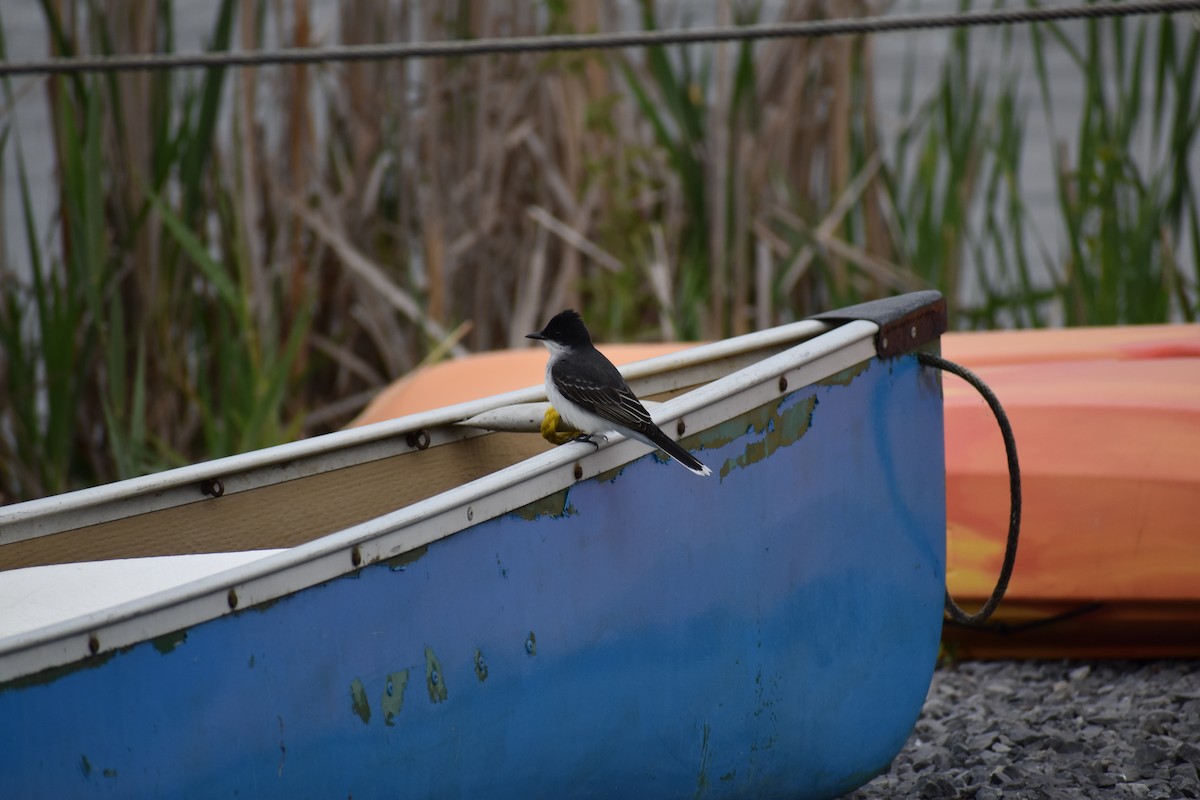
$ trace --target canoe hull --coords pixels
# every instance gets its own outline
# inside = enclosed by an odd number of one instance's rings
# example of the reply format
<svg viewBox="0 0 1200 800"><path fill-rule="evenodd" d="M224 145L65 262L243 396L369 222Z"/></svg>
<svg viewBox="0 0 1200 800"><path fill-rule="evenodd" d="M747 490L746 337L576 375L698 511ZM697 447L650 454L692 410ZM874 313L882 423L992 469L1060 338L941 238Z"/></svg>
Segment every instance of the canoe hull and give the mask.
<svg viewBox="0 0 1200 800"><path fill-rule="evenodd" d="M308 589L150 641L0 686L0 719L22 736L0 752L0 772L17 796L210 796L240 793L256 796L579 796L834 797L884 769L906 739L923 703L937 652L945 571L945 521L941 391L936 378L909 357L870 361L819 385L809 386L685 440L718 475L707 481L650 455L505 516L481 522L427 546Z"/></svg>

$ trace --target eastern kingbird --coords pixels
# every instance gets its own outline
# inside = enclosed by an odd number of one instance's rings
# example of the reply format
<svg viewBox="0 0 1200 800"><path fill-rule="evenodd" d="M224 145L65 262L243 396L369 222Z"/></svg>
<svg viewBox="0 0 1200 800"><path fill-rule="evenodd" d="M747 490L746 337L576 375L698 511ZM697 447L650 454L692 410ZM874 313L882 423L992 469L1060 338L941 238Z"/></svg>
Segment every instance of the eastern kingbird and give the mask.
<svg viewBox="0 0 1200 800"><path fill-rule="evenodd" d="M548 399L565 422L582 433L577 439L596 445L591 436L615 431L659 449L698 475L708 476L712 471L656 426L645 408L633 393L614 365L593 346L590 335L580 315L569 308L553 317L543 330L525 337L542 341L549 350L545 382Z"/></svg>

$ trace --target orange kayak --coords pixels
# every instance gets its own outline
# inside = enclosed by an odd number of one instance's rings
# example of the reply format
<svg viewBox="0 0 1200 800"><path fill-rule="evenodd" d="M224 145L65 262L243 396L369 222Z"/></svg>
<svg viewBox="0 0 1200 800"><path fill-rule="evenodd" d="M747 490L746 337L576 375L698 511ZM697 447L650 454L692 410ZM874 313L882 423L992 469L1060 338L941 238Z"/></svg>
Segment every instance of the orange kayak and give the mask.
<svg viewBox="0 0 1200 800"><path fill-rule="evenodd" d="M384 388L348 427L356 427L540 384L544 381L547 354L545 348L539 346L522 349L483 352L440 363L415 371ZM614 364L621 365L686 349L694 344L677 342L645 344L604 344L599 346Z"/></svg>
<svg viewBox="0 0 1200 800"><path fill-rule="evenodd" d="M1024 505L1020 547L1009 591L987 630L945 626L945 644L960 657L1200 657L1200 324L947 334L942 339L942 355L975 371L996 393L1012 421L1021 464ZM992 590L1002 557L1009 510L1008 481L1001 437L985 404L964 381L944 377L947 490L947 586L966 609L980 605ZM361 425L542 382L546 353L532 349L479 354L426 368L386 388L352 424ZM689 344L601 345L614 364L623 364L683 349Z"/></svg>
<svg viewBox="0 0 1200 800"><path fill-rule="evenodd" d="M982 632L947 625L944 638L963 657L1061 656L1130 657L1200 656L1200 324L947 335L943 339L943 356L972 368L995 392L1011 419L1022 470L1023 516L1019 550L1007 596L994 618L998 625ZM947 584L955 598L979 606L991 591L1002 558L1009 506L1006 465L1000 435L986 406L966 383L950 377L944 380L947 477Z"/></svg>

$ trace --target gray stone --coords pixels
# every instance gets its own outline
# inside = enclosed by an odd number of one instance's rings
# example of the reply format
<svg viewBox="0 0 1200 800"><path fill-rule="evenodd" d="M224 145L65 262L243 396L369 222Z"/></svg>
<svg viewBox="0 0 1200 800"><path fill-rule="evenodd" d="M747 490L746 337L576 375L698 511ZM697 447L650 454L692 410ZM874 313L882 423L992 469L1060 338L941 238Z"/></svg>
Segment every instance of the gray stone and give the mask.
<svg viewBox="0 0 1200 800"><path fill-rule="evenodd" d="M1154 711L1147 714L1143 719L1140 726L1142 731L1148 734L1155 735L1162 735L1166 734L1172 723L1175 718L1174 714L1168 711Z"/></svg>
<svg viewBox="0 0 1200 800"><path fill-rule="evenodd" d="M957 797L958 792L952 781L943 776L932 776L921 780L918 786L919 796L927 800L940 800Z"/></svg>
<svg viewBox="0 0 1200 800"><path fill-rule="evenodd" d="M1200 661L1144 662L1068 662L1060 661L966 662L936 671L921 717L908 744L896 758L888 772L848 796L854 800L877 800L918 797L933 800L1075 800L1079 798L1134 798L1138 800L1200 800Z"/></svg>
<svg viewBox="0 0 1200 800"><path fill-rule="evenodd" d="M1200 784L1200 771L1195 763L1186 763L1177 764L1170 769L1170 776L1172 783L1185 784Z"/></svg>
<svg viewBox="0 0 1200 800"><path fill-rule="evenodd" d="M1140 768L1145 768L1155 765L1168 758L1168 753L1152 744L1145 743L1138 746L1135 750L1133 756L1133 763Z"/></svg>
<svg viewBox="0 0 1200 800"><path fill-rule="evenodd" d="M1200 747L1186 742L1182 742L1175 748L1171 754L1171 758L1176 762L1189 763L1200 770ZM1200 736L1200 725L1192 730L1193 735Z"/></svg>

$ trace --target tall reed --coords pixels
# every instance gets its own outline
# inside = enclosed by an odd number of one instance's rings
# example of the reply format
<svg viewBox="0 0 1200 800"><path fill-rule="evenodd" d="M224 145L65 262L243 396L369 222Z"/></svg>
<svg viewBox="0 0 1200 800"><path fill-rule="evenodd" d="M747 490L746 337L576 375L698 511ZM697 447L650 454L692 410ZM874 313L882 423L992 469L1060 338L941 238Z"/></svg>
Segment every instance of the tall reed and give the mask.
<svg viewBox="0 0 1200 800"><path fill-rule="evenodd" d="M1036 28L1034 72L978 70L969 58L977 32L957 31L937 83L912 87L897 128L877 116L871 39L852 37L627 50L47 79L41 84L51 111L58 199L51 219L33 207L20 141L9 116L24 90L5 83L0 145L21 189L15 198L28 232L22 270L0 265L0 500L23 499L326 431L342 425L387 381L437 357L517 344L556 310L575 305L604 339L720 337L896 291L937 286L951 297L957 326L1195 318L1199 227L1187 157L1195 139L1197 32L1167 21L1091 24L1084 48L1071 50L1088 103L1079 132L1056 160L1066 243L1041 243L1022 199L1021 162L1030 147L1019 87L1036 79L1046 109L1054 108L1044 55L1048 48L1076 48L1063 25ZM337 41L344 44L607 30L629 23L620 3L481 3L344 0L337 8ZM168 51L175 48L173 4L112 0L40 0L55 54ZM308 0L269 4L219 2L207 41L212 50L335 43L316 27ZM889 2L790 2L777 12L788 20L879 13ZM718 22L755 22L758 7L722 1ZM1147 128L1155 148L1148 166L1127 153ZM642 0L639 24L658 27L667 5Z"/></svg>
<svg viewBox="0 0 1200 800"><path fill-rule="evenodd" d="M1056 24L1032 32L1038 80L1047 116L1054 121L1054 103L1046 66L1046 48L1056 45L1068 53L1079 71L1085 103L1071 151L1064 146L1054 149L1060 213L1069 235L1056 282L1068 324L1147 323L1175 316L1194 321L1198 312L1197 289L1200 279L1200 220L1192 162L1200 121L1197 81L1200 37L1196 27L1165 17L1128 23L1088 21L1082 50ZM1094 69L1098 63L1111 67L1109 71Z"/></svg>

